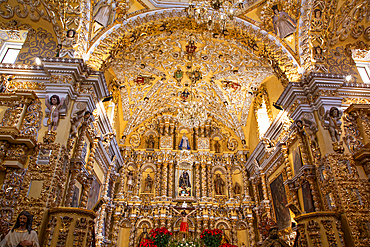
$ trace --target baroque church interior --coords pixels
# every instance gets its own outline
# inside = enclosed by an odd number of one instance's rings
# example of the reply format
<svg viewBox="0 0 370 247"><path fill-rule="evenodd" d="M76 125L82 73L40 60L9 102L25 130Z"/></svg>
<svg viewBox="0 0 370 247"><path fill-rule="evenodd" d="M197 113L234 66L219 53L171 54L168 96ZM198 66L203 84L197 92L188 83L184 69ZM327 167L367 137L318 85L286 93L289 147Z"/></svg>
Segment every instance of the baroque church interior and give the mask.
<svg viewBox="0 0 370 247"><path fill-rule="evenodd" d="M370 246L370 23L370 2L366 0L205 0L201 1L171 0L0 0L0 240L4 239L22 211L26 210L33 216L32 229L36 231L40 246L101 246L136 247L150 230L165 227L172 233L172 240L182 240L182 220L177 211L193 212L187 219L186 239L198 240L205 229L222 229L222 242L244 247L285 245L266 245L270 229L277 227L279 238L290 246L314 247L325 246Z"/></svg>

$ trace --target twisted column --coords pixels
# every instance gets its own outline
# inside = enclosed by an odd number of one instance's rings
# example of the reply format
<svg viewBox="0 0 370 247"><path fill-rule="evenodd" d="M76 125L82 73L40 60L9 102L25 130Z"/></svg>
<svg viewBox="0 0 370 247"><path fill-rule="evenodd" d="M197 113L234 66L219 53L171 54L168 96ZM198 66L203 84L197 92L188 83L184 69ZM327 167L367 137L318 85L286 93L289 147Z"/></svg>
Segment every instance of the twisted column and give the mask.
<svg viewBox="0 0 370 247"><path fill-rule="evenodd" d="M207 175L208 185L209 185L207 189L207 193L209 198L212 198L214 189L214 183L212 179L211 166L211 165L210 163L207 167Z"/></svg>
<svg viewBox="0 0 370 247"><path fill-rule="evenodd" d="M167 196L167 184L168 180L167 175L167 168L168 164L167 163L163 163L162 172L162 196Z"/></svg>
<svg viewBox="0 0 370 247"><path fill-rule="evenodd" d="M196 163L195 176L196 177L195 180L196 196L196 198L200 198L200 164L198 163Z"/></svg>
<svg viewBox="0 0 370 247"><path fill-rule="evenodd" d="M319 196L318 191L315 185L315 178L312 176L308 176L306 180L309 182L310 188L312 193L312 197L314 204L315 210L316 212L320 211L320 207Z"/></svg>
<svg viewBox="0 0 370 247"><path fill-rule="evenodd" d="M122 167L122 169L120 171L120 176L119 174L120 182L118 190L118 197L119 199L123 199L124 197L125 179L127 177L128 171L126 168Z"/></svg>
<svg viewBox="0 0 370 247"><path fill-rule="evenodd" d="M159 164L158 163L156 167L155 178L155 194L156 196L160 196L161 194L161 165Z"/></svg>
<svg viewBox="0 0 370 247"><path fill-rule="evenodd" d="M68 187L65 199L65 206L67 207L71 207L72 199L74 190L74 186L76 182L77 174L77 170L73 169L72 171L71 169L71 174L70 179L68 185Z"/></svg>
<svg viewBox="0 0 370 247"><path fill-rule="evenodd" d="M168 189L168 196L172 198L173 196L173 179L174 175L173 164L171 161L169 164L169 169L168 176L169 174Z"/></svg>
<svg viewBox="0 0 370 247"><path fill-rule="evenodd" d="M255 239L255 235L253 223L253 217L248 217L247 220L248 224L248 228L249 236L250 246L252 247L256 246Z"/></svg>
<svg viewBox="0 0 370 247"><path fill-rule="evenodd" d="M202 187L201 185L202 191L202 197L206 197L207 196L206 181L206 165L207 164L203 163L201 165L202 182Z"/></svg>
<svg viewBox="0 0 370 247"><path fill-rule="evenodd" d="M230 166L227 166L226 169L226 179L227 189L229 197L229 198L233 198L232 192L231 190L232 186L231 175Z"/></svg>

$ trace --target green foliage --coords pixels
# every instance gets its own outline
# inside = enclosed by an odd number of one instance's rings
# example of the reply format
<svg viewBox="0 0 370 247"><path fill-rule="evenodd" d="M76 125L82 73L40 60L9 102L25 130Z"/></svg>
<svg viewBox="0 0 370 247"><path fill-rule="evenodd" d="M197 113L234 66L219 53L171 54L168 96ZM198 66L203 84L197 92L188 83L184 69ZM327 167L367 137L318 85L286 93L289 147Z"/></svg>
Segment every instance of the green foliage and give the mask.
<svg viewBox="0 0 370 247"><path fill-rule="evenodd" d="M221 245L222 235L223 234L221 230L217 229L211 230L207 229L203 231L200 237L206 247L218 247Z"/></svg>

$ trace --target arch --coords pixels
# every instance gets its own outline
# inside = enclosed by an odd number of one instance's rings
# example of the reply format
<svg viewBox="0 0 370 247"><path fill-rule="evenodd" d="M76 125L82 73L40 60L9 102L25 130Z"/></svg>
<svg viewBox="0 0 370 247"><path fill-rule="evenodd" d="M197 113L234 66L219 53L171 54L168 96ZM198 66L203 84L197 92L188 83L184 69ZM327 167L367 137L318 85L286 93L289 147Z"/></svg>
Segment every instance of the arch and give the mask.
<svg viewBox="0 0 370 247"><path fill-rule="evenodd" d="M221 166L215 166L213 167L211 172L213 173L211 174L214 174L218 171L222 171L220 172L224 175L227 173L225 168Z"/></svg>
<svg viewBox="0 0 370 247"><path fill-rule="evenodd" d="M130 228L131 226L132 225L130 220L126 218L122 218L121 222L120 220L118 224L120 227Z"/></svg>
<svg viewBox="0 0 370 247"><path fill-rule="evenodd" d="M154 225L151 219L147 218L141 218L141 220L140 218L136 224L136 228L142 228L141 226L145 225L143 224L148 224L150 229L153 229L154 227Z"/></svg>
<svg viewBox="0 0 370 247"><path fill-rule="evenodd" d="M144 134L144 136L148 137L148 136L152 134L153 135L155 136L153 137L158 137L159 136L157 131L151 130L147 130Z"/></svg>
<svg viewBox="0 0 370 247"><path fill-rule="evenodd" d="M164 22L169 24L169 19L173 20L175 19L188 18L183 8L171 8L169 9L165 9L155 10L134 16L126 20L120 24L116 24L110 27L106 32L95 38L87 53L86 57L90 66L96 69L107 59L111 50L113 50L114 45L111 44L118 42L122 36L127 39L132 39L133 33L143 25L156 21L157 22ZM290 62L293 66L292 70L288 73L295 73L295 75L288 76L289 79L295 81L299 79L298 73L299 65L299 58L292 51L290 47L281 42L278 38L244 19L236 18L234 28L239 29L246 39L259 35L261 36L265 46L271 50L276 52L286 59L286 63ZM249 49L255 52L258 47L259 41L253 40L253 49L246 47L242 41L243 37L238 35L239 40L235 40L245 49ZM229 38L235 39L234 34L230 33ZM98 57L94 55L95 51L99 53ZM99 47L100 43L105 48ZM104 40L110 40L108 42Z"/></svg>
<svg viewBox="0 0 370 247"><path fill-rule="evenodd" d="M237 222L236 227L237 230L243 230L248 229L248 225L247 222L246 222L242 220L241 220Z"/></svg>
<svg viewBox="0 0 370 247"><path fill-rule="evenodd" d="M223 219L218 219L220 220L216 221L215 226L216 229L221 229L230 230L232 228L229 222Z"/></svg>
<svg viewBox="0 0 370 247"><path fill-rule="evenodd" d="M142 171L140 172L144 172L147 168L151 168L155 173L156 169L156 168L154 164L152 163L146 163L144 164L143 164L140 170Z"/></svg>

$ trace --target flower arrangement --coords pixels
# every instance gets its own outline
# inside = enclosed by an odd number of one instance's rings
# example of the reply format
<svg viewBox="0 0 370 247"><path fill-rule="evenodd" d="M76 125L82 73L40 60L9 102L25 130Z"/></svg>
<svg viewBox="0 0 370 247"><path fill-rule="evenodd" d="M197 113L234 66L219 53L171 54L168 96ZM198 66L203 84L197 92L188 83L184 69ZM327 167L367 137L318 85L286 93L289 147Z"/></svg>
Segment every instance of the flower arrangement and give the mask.
<svg viewBox="0 0 370 247"><path fill-rule="evenodd" d="M180 241L172 239L169 244L168 247L198 247L202 246L200 242L201 241L197 239L193 241Z"/></svg>
<svg viewBox="0 0 370 247"><path fill-rule="evenodd" d="M227 243L222 244L220 247L236 247L238 246Z"/></svg>
<svg viewBox="0 0 370 247"><path fill-rule="evenodd" d="M200 236L201 239L204 243L206 247L219 247L221 244L222 237L223 233L222 230L216 229L213 230L205 229Z"/></svg>
<svg viewBox="0 0 370 247"><path fill-rule="evenodd" d="M157 245L155 245L153 240L151 239L145 239L143 240L139 243L138 247L157 247Z"/></svg>
<svg viewBox="0 0 370 247"><path fill-rule="evenodd" d="M156 247L166 247L168 244L169 240L172 235L172 233L168 231L165 227L160 228L152 229L149 233L151 240L155 241L154 242L154 245L156 245Z"/></svg>

